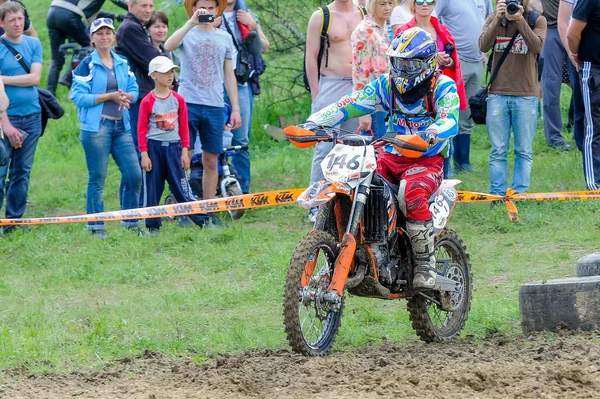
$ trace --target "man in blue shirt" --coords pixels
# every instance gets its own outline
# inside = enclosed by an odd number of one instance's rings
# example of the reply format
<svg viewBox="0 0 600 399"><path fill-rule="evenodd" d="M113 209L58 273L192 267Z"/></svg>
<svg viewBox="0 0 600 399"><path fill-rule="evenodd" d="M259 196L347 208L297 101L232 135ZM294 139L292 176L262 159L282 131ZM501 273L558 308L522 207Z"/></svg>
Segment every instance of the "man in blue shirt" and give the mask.
<svg viewBox="0 0 600 399"><path fill-rule="evenodd" d="M41 115L38 93L36 88L39 84L42 70L42 49L41 42L37 39L24 35L25 18L23 9L18 2L8 2L0 7L0 25L4 28L5 32L0 43L0 74L10 102L7 112L8 117L2 118L1 122L4 133L4 144L7 149L10 160L9 164L0 168L0 207L6 195L5 218L20 218L24 214L26 203L31 168L33 164L36 147L42 130ZM10 46L20 54L24 63L31 69L28 74L7 46ZM10 232L15 226L4 226L4 234ZM10 169L8 183L6 178Z"/></svg>

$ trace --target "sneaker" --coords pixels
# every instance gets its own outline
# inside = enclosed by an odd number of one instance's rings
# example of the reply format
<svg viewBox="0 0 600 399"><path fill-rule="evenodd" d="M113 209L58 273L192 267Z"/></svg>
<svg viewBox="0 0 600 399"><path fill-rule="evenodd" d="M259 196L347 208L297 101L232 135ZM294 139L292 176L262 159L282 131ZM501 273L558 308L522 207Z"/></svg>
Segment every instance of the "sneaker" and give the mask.
<svg viewBox="0 0 600 399"><path fill-rule="evenodd" d="M104 230L93 230L92 232L92 236L97 239L100 240L104 240L108 239L108 236Z"/></svg>
<svg viewBox="0 0 600 399"><path fill-rule="evenodd" d="M154 227L149 229L149 235L153 237L158 237L160 234L160 229Z"/></svg>
<svg viewBox="0 0 600 399"><path fill-rule="evenodd" d="M136 227L129 227L125 228L129 231L132 231L136 233L137 233L138 236L144 236L148 234L148 231L143 229L144 228Z"/></svg>
<svg viewBox="0 0 600 399"><path fill-rule="evenodd" d="M222 221L219 217L214 214L209 214L209 220L208 224L211 224L215 226L223 226L223 222Z"/></svg>
<svg viewBox="0 0 600 399"><path fill-rule="evenodd" d="M22 231L27 232L31 231L31 227L27 225L7 225L2 227L2 231L3 235L8 235L17 231Z"/></svg>
<svg viewBox="0 0 600 399"><path fill-rule="evenodd" d="M566 143L561 143L563 144L556 145L551 147L557 150L563 151L567 152L571 150L571 145Z"/></svg>
<svg viewBox="0 0 600 399"><path fill-rule="evenodd" d="M190 218L186 216L181 216L183 217L177 217L178 225L181 228L189 227L193 225L193 223Z"/></svg>
<svg viewBox="0 0 600 399"><path fill-rule="evenodd" d="M318 210L317 206L313 208L312 207L309 211L308 219L310 223L314 224L316 221Z"/></svg>
<svg viewBox="0 0 600 399"><path fill-rule="evenodd" d="M505 200L495 200L490 202L490 207L493 208L497 208L495 207L500 206L504 204L505 204Z"/></svg>

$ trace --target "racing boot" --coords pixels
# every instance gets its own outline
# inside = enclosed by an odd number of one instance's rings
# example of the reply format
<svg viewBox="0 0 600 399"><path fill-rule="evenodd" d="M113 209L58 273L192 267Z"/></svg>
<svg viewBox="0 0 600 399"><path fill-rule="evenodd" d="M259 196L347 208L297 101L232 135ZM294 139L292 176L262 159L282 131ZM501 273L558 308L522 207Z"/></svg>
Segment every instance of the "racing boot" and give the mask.
<svg viewBox="0 0 600 399"><path fill-rule="evenodd" d="M431 219L426 221L417 221L407 220L406 229L411 241L415 263L413 286L414 290L426 290L431 289L435 286L436 278L434 248L433 224Z"/></svg>

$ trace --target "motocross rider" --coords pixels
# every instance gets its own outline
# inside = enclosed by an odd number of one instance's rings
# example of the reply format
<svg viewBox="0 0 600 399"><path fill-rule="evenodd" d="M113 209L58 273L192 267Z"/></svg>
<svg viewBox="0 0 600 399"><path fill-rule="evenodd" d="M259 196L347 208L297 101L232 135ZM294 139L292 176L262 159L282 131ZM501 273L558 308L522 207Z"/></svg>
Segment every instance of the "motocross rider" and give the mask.
<svg viewBox="0 0 600 399"><path fill-rule="evenodd" d="M415 261L413 288L423 290L433 288L436 280L432 215L429 209L428 200L439 187L443 178L443 167L444 157L449 157L449 142L458 132L459 98L455 82L450 78L438 72L438 48L431 35L420 28L415 27L398 34L393 40L387 53L391 67L389 75L383 75L360 90L345 96L338 101L311 115L303 127L309 129L337 126L348 119L384 110L389 113L388 130L398 134L419 135L430 144L428 150L419 158L409 158L401 155L388 143L378 161L377 172L389 181L399 185L399 194L403 194L405 201L403 205L407 219L406 230L411 240Z"/></svg>

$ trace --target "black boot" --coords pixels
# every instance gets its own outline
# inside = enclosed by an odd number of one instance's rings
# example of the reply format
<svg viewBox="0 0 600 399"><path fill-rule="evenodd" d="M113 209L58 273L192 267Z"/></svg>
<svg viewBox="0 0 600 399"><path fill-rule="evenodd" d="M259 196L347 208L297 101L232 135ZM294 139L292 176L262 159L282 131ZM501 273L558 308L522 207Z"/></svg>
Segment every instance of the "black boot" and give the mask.
<svg viewBox="0 0 600 399"><path fill-rule="evenodd" d="M461 134L457 135L453 138L454 150L454 161L456 170L459 171L473 172L474 170L470 163L470 134Z"/></svg>

